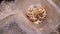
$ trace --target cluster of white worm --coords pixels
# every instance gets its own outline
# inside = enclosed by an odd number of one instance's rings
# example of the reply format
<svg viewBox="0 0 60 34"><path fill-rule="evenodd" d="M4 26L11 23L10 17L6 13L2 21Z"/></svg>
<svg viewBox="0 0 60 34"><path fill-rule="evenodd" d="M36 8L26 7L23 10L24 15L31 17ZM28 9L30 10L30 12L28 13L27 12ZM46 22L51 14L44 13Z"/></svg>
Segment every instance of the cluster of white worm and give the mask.
<svg viewBox="0 0 60 34"><path fill-rule="evenodd" d="M42 23L45 19L47 15L46 10L42 7L30 6L29 9L27 9L26 13L28 18L31 19L29 20L36 24Z"/></svg>

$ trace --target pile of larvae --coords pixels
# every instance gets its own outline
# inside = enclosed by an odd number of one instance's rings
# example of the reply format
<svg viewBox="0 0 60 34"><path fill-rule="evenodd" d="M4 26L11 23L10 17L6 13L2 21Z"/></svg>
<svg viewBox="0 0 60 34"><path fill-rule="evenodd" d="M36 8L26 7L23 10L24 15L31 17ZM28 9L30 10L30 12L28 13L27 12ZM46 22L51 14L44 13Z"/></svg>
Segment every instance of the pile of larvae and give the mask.
<svg viewBox="0 0 60 34"><path fill-rule="evenodd" d="M39 24L43 22L46 18L47 17L47 13L45 9L42 7L31 6L26 10L26 14L28 18L31 22L35 24Z"/></svg>

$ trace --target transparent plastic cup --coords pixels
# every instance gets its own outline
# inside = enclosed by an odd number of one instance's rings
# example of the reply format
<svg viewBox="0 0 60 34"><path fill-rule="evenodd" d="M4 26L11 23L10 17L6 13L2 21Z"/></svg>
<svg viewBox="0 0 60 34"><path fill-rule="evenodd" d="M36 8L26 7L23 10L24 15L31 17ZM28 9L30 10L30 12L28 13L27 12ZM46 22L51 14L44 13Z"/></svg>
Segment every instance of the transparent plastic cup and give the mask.
<svg viewBox="0 0 60 34"><path fill-rule="evenodd" d="M59 6L55 6L48 1L50 0L17 0L16 3L16 11L15 9L16 13L16 16L15 14L17 24L18 24L20 28L28 34L47 34L51 32L51 31L55 31L55 27L56 29L57 24L59 24L60 20L60 14L59 9L58 11L56 7L57 7ZM27 17L26 14L27 7L28 9L31 5L38 6L36 7L41 7L42 5L43 9L44 7L47 12L47 17L45 21L44 19L44 22L38 25L33 24Z"/></svg>

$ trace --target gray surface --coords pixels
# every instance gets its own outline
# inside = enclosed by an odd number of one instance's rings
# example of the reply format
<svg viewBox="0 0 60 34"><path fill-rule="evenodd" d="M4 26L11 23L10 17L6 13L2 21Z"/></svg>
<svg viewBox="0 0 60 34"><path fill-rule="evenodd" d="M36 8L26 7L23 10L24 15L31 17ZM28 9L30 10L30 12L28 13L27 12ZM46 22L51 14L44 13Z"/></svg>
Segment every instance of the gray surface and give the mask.
<svg viewBox="0 0 60 34"><path fill-rule="evenodd" d="M26 34L26 32L25 32L20 28L19 27L16 22L14 15L14 11L13 7L14 3L12 2L13 3L9 2L5 2L3 1L0 5L0 11L1 9L0 14L0 34Z"/></svg>
<svg viewBox="0 0 60 34"><path fill-rule="evenodd" d="M6 25L1 29L0 30L0 34L27 34L25 32L21 30L15 22L11 22L11 23Z"/></svg>

